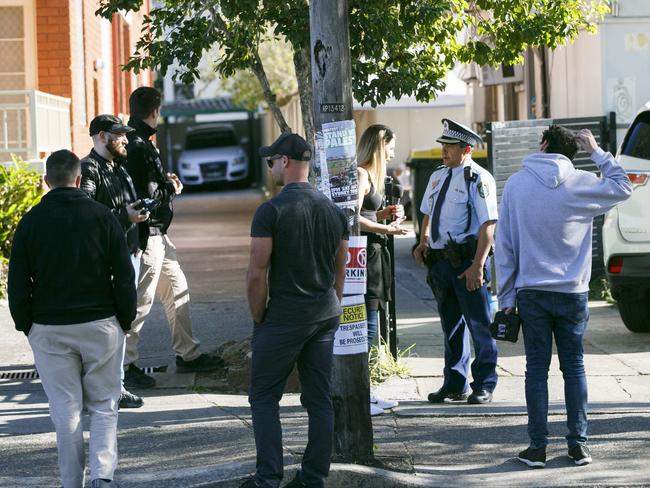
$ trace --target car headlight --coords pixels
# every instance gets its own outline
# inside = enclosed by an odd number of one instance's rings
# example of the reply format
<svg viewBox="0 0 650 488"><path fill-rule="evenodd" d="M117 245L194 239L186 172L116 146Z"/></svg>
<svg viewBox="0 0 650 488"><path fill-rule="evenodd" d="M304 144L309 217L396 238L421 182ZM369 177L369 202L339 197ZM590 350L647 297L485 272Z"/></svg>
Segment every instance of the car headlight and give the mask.
<svg viewBox="0 0 650 488"><path fill-rule="evenodd" d="M234 165L236 166L240 166L245 164L246 162L246 158L242 156L234 159Z"/></svg>
<svg viewBox="0 0 650 488"><path fill-rule="evenodd" d="M191 170L196 169L196 165L192 163L184 162L181 163L181 167L182 169Z"/></svg>

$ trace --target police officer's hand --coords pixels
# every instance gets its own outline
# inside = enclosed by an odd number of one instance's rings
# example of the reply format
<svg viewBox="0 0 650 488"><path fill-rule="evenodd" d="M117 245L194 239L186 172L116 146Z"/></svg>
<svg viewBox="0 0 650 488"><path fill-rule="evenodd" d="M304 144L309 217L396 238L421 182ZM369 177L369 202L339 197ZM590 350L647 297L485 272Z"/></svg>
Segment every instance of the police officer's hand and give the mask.
<svg viewBox="0 0 650 488"><path fill-rule="evenodd" d="M420 243L413 251L413 255L415 259L418 264L424 264L428 251L428 247L427 243Z"/></svg>
<svg viewBox="0 0 650 488"><path fill-rule="evenodd" d="M593 135L590 130L586 129L581 129L576 136L576 141L584 151L590 155L599 147Z"/></svg>
<svg viewBox="0 0 650 488"><path fill-rule="evenodd" d="M513 307L507 307L502 309L502 311L506 314L510 314L515 313L515 310L517 310Z"/></svg>
<svg viewBox="0 0 650 488"><path fill-rule="evenodd" d="M457 277L460 279L465 279L466 283L466 287L468 291L474 291L480 288L483 284L483 265L477 262L475 263L473 262L462 274Z"/></svg>
<svg viewBox="0 0 650 488"><path fill-rule="evenodd" d="M138 223L146 221L149 217L150 213L146 210L143 214L141 209L135 208L141 206L140 200L137 201L132 203L126 206L126 209L129 221L134 223Z"/></svg>

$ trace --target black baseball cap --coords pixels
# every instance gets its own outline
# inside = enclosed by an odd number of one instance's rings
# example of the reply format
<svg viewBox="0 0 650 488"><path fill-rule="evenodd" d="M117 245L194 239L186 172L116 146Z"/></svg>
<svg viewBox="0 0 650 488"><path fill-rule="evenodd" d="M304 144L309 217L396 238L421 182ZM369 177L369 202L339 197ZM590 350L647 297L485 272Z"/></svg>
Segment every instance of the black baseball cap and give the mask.
<svg viewBox="0 0 650 488"><path fill-rule="evenodd" d="M258 152L261 157L267 158L273 156L286 156L290 159L301 161L311 161L312 150L309 144L302 137L297 134L291 133L283 133L270 146L266 146L259 148Z"/></svg>
<svg viewBox="0 0 650 488"><path fill-rule="evenodd" d="M103 114L95 117L91 122L89 128L89 132L90 136L95 135L102 131L120 134L127 133L133 131L134 129L127 125L123 124L122 120L114 115L107 114Z"/></svg>

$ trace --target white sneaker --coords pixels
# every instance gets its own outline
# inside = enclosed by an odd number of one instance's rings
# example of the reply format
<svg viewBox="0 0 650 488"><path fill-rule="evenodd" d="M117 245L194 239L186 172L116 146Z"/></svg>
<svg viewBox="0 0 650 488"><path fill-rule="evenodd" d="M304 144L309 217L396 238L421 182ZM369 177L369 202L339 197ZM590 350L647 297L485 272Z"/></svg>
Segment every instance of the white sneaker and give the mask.
<svg viewBox="0 0 650 488"><path fill-rule="evenodd" d="M396 400L391 400L383 399L371 393L370 397L370 401L371 405L375 405L382 409L389 409L397 407L399 404Z"/></svg>
<svg viewBox="0 0 650 488"><path fill-rule="evenodd" d="M373 403L370 403L370 415L372 416L376 416L380 415L384 413L384 410Z"/></svg>

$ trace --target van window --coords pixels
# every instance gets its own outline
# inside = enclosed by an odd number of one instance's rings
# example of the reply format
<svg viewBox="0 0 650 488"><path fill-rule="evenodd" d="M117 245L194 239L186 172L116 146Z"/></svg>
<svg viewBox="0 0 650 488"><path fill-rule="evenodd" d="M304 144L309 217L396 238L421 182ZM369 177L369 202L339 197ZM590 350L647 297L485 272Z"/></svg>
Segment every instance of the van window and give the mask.
<svg viewBox="0 0 650 488"><path fill-rule="evenodd" d="M185 149L192 150L218 147L237 146L238 142L233 131L216 131L214 132L204 132L188 134L187 136Z"/></svg>
<svg viewBox="0 0 650 488"><path fill-rule="evenodd" d="M623 142L622 154L633 157L650 160L650 112L645 112L638 117L628 131Z"/></svg>

